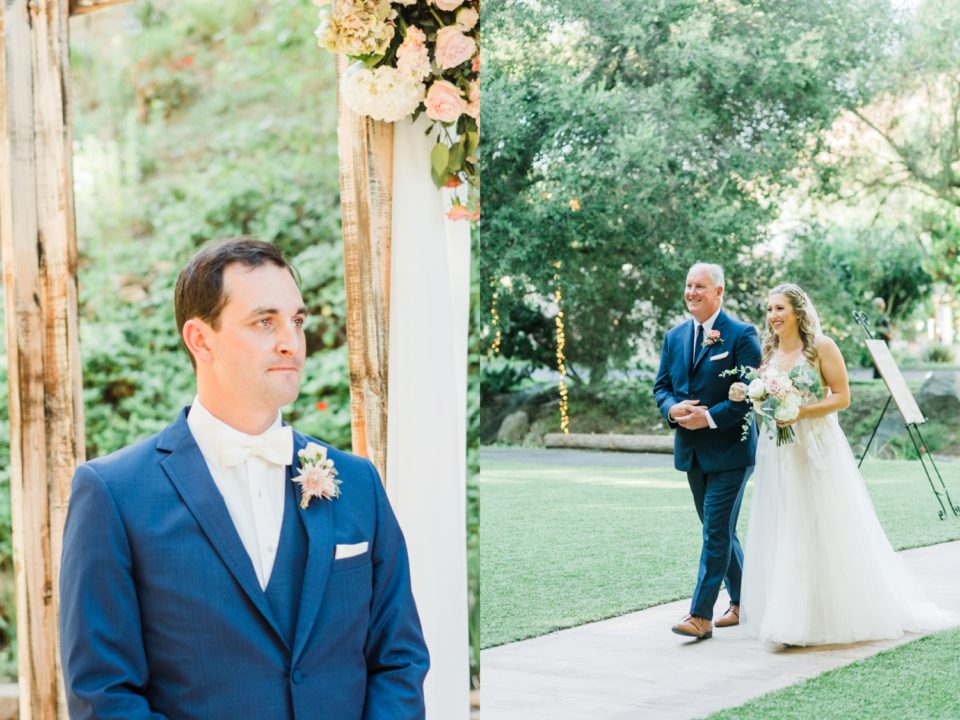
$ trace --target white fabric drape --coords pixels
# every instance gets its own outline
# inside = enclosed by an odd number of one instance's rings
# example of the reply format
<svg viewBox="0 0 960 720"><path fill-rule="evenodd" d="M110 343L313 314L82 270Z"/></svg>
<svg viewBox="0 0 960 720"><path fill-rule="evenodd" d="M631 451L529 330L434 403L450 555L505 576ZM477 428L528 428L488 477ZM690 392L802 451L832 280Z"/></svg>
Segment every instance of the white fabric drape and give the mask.
<svg viewBox="0 0 960 720"><path fill-rule="evenodd" d="M470 259L470 223L446 220L443 195L434 188L430 175L430 150L434 141L425 137L423 118L414 125L404 120L394 124L393 230L391 252L387 491L401 524L409 550L413 588L431 657L431 668L426 683L427 717L431 720L457 720L469 718L469 668L466 553L466 384Z"/></svg>

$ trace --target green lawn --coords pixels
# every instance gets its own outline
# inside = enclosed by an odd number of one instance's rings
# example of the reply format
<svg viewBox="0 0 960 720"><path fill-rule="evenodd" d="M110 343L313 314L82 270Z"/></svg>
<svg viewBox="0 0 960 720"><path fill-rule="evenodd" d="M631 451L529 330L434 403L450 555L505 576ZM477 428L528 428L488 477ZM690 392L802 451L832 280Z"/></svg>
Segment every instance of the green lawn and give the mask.
<svg viewBox="0 0 960 720"><path fill-rule="evenodd" d="M960 712L960 627L919 639L778 691L762 696L741 706L710 715L710 720L825 720L855 718L869 718L873 720L957 720Z"/></svg>
<svg viewBox="0 0 960 720"><path fill-rule="evenodd" d="M700 543L699 524L684 475L668 468L582 467L542 467L485 459L481 474L481 645L489 647L689 597L694 586ZM901 549L960 539L960 520L950 515L945 522L937 519L938 506L917 461L867 462L863 471L880 519L894 547ZM960 500L960 464L944 463L939 467L955 500ZM741 515L741 538L745 535L750 496L749 488Z"/></svg>

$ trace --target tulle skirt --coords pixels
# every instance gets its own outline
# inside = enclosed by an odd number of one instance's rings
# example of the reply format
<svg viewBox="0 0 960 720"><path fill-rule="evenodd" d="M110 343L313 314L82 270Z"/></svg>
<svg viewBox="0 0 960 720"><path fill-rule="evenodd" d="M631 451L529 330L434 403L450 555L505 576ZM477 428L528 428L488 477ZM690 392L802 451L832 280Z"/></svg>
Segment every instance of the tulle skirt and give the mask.
<svg viewBox="0 0 960 720"><path fill-rule="evenodd" d="M795 442L778 448L764 428L761 432L753 478L754 485L745 552L745 562L741 596L741 623L747 634L767 642L792 645L814 645L897 638L907 631L931 631L955 624L959 619L936 606L921 593L903 560L893 550L880 525L855 460L835 414L794 424Z"/></svg>

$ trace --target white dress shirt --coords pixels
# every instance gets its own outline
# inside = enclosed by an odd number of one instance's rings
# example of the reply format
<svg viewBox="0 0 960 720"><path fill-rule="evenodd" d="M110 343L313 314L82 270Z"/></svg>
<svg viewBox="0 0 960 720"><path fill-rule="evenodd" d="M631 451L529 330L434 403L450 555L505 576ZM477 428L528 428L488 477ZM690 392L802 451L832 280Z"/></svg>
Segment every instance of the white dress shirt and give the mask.
<svg viewBox="0 0 960 720"><path fill-rule="evenodd" d="M252 455L238 465L227 468L221 466L218 459L218 439L221 433L237 436L238 441L247 436L215 417L202 405L197 397L193 402L186 421L203 456L212 477L226 504L230 517L251 560L262 589L266 589L272 570L278 547L284 511L286 468ZM277 418L268 430L281 426L281 417L278 410Z"/></svg>

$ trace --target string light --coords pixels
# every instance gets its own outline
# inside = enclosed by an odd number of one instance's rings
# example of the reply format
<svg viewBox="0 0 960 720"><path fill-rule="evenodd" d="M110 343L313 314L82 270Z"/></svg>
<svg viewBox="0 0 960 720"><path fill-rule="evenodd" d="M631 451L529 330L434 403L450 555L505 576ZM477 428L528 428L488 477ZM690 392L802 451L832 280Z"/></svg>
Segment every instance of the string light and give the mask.
<svg viewBox="0 0 960 720"><path fill-rule="evenodd" d="M562 433L569 434L568 397L568 390L566 384L565 334L562 307L562 294L559 271L562 263L558 261L553 264L556 271L553 276L554 286L554 299L558 309L555 320L556 330L556 353L559 376L559 392L560 428Z"/></svg>
<svg viewBox="0 0 960 720"><path fill-rule="evenodd" d="M500 324L500 318L497 307L498 295L496 279L492 278L490 284L494 289L492 294L491 307L491 325L494 332L494 336L490 346L490 355L499 355L502 338L502 332Z"/></svg>

